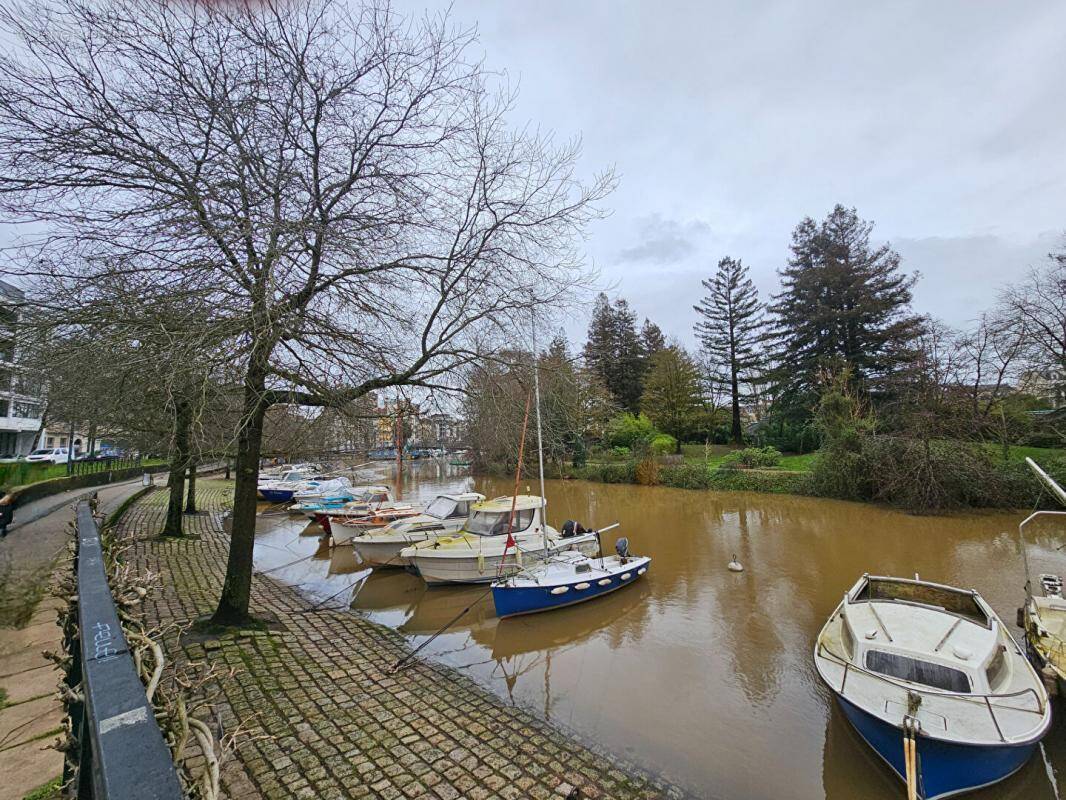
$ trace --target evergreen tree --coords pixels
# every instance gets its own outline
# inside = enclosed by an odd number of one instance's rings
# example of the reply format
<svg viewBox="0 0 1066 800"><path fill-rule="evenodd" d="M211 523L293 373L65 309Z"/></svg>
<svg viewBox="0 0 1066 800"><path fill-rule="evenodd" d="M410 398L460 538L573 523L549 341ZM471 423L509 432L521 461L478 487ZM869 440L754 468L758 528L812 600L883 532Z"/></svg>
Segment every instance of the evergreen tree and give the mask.
<svg viewBox="0 0 1066 800"><path fill-rule="evenodd" d="M875 390L886 376L909 363L914 357L914 343L922 328L921 320L910 310L911 290L917 277L901 273L899 255L886 244L872 247L870 240L873 223L860 219L855 210L838 205L820 224L807 217L794 229L788 266L780 272L783 292L774 296L770 310L775 318L775 336L780 366L775 377L779 396L787 406L805 406L816 394L819 381L826 370L846 369L853 381Z"/></svg>
<svg viewBox="0 0 1066 800"><path fill-rule="evenodd" d="M641 404L642 410L658 429L673 436L677 442L676 452L680 452L680 443L699 425L703 412L699 371L693 359L680 347L668 346L651 357Z"/></svg>
<svg viewBox="0 0 1066 800"><path fill-rule="evenodd" d="M748 275L748 270L741 261L726 257L720 260L714 277L703 280L702 284L708 293L694 308L703 318L694 328L712 368L711 380L725 388L731 400L732 415L731 434L734 444L742 444L743 438L740 409L742 399L749 395L742 388L743 384L751 385L757 377L760 365L760 347L763 337L763 308L759 301L757 291Z"/></svg>
<svg viewBox="0 0 1066 800"><path fill-rule="evenodd" d="M658 325L645 318L641 332L641 343L644 355L646 359L650 359L651 356L667 347L666 339Z"/></svg>
<svg viewBox="0 0 1066 800"><path fill-rule="evenodd" d="M588 332L588 337L583 353L586 365L603 380L616 402L624 409L636 413L639 409L643 376L645 368L642 342L636 328L636 316L625 299L619 299L612 305L605 294L601 293L597 298Z"/></svg>

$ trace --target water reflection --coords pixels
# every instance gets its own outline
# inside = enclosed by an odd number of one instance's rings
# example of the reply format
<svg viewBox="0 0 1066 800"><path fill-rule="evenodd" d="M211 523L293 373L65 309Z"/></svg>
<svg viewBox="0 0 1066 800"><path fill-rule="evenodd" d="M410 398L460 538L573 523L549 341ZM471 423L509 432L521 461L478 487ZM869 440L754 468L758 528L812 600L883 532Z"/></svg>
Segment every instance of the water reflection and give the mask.
<svg viewBox="0 0 1066 800"><path fill-rule="evenodd" d="M645 580L593 602L540 615L498 621L483 587L427 589L419 579L399 570L365 570L350 547L328 549L316 525L284 516L262 517L255 566L324 602L347 607L402 632L416 646L471 605L471 611L424 650L423 655L461 668L508 700L554 719L708 798L899 798L903 788L847 725L812 669L813 638L843 593L862 572L909 575L978 588L1009 625L1022 598L1023 576L1015 514L992 514L939 518L912 517L855 504L786 496L705 493L671 489L549 481L549 521L558 527L567 517L598 527L618 520L634 551L655 559ZM972 796L976 798L1056 798L1052 780L1066 765L1066 742L1058 724L1046 743L1047 761L1036 759L1009 782ZM438 492L479 491L491 497L510 492L509 482L469 478L458 468L428 463L404 471L403 498L426 501ZM1065 535L1045 525L1032 531L1032 571L1066 572ZM391 464L363 472L361 482L391 482ZM732 574L724 567L735 553L746 571Z"/></svg>

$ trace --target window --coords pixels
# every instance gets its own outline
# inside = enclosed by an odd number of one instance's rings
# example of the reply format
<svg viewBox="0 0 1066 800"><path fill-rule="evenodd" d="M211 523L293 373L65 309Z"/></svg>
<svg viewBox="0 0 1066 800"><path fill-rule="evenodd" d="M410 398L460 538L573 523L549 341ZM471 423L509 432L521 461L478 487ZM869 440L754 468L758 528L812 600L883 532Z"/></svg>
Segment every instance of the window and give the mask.
<svg viewBox="0 0 1066 800"><path fill-rule="evenodd" d="M2 368L4 369L0 369L0 391L6 391L11 389L12 385L12 373L10 369Z"/></svg>
<svg viewBox="0 0 1066 800"><path fill-rule="evenodd" d="M0 417L6 417L9 415L10 405L9 401L6 399L0 399Z"/></svg>
<svg viewBox="0 0 1066 800"><path fill-rule="evenodd" d="M14 405L14 416L23 418L36 419L40 417L40 404L22 401L16 401Z"/></svg>
<svg viewBox="0 0 1066 800"><path fill-rule="evenodd" d="M55 445L55 437L49 436L46 441L46 446L49 448L53 448Z"/></svg>
<svg viewBox="0 0 1066 800"><path fill-rule="evenodd" d="M450 498L444 497L438 497L427 507L425 513L429 516L435 517L439 519L446 519L453 515L455 510L456 502Z"/></svg>
<svg viewBox="0 0 1066 800"><path fill-rule="evenodd" d="M451 516L457 518L466 518L469 514L469 501L457 502L455 510Z"/></svg>
<svg viewBox="0 0 1066 800"><path fill-rule="evenodd" d="M511 511L502 512L474 511L470 516L465 530L478 535L487 536L505 535L508 530L508 523ZM526 530L532 523L535 509L515 510L514 522L511 529L514 534Z"/></svg>
<svg viewBox="0 0 1066 800"><path fill-rule="evenodd" d="M866 668L874 672L902 680L950 692L969 693L971 689L968 676L962 671L949 667L895 654L873 650L866 654Z"/></svg>
<svg viewBox="0 0 1066 800"><path fill-rule="evenodd" d="M995 691L1000 684L1005 680L1008 674L1008 661L1006 657L1006 649L1004 645L1000 645L995 655L987 668L986 674L990 688Z"/></svg>

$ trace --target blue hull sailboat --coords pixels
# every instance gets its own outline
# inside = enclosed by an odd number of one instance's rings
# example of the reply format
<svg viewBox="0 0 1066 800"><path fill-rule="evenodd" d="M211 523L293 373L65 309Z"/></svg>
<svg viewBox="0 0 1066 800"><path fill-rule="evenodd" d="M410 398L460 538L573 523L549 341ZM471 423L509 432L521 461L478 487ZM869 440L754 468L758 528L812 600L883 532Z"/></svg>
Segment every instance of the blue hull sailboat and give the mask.
<svg viewBox="0 0 1066 800"><path fill-rule="evenodd" d="M574 550L555 554L544 561L498 581L492 585L492 593L497 616L501 618L540 612L585 602L610 593L634 583L647 572L652 560L648 557L629 555L627 539L620 539L616 545L617 554L607 557L591 557Z"/></svg>
<svg viewBox="0 0 1066 800"><path fill-rule="evenodd" d="M814 654L817 673L835 695L847 719L866 742L908 786L909 796L930 800L955 796L1003 781L1026 763L1051 725L1051 711L1046 688L1002 622L978 593L925 581L864 575L846 594L819 635Z"/></svg>

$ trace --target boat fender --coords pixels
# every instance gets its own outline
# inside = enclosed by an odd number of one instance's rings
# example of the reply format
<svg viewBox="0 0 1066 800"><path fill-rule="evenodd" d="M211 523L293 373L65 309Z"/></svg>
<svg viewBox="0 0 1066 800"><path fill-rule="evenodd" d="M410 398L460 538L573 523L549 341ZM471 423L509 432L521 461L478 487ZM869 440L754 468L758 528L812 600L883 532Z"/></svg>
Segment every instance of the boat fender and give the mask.
<svg viewBox="0 0 1066 800"><path fill-rule="evenodd" d="M638 576L641 575L645 574L647 570L644 566L637 571Z"/></svg>
<svg viewBox="0 0 1066 800"><path fill-rule="evenodd" d="M632 577L632 573L627 572L622 574L621 577L622 581L627 580L631 578Z"/></svg>
<svg viewBox="0 0 1066 800"><path fill-rule="evenodd" d="M515 553L515 562L519 567L523 567L523 560L522 551L516 548Z"/></svg>
<svg viewBox="0 0 1066 800"><path fill-rule="evenodd" d="M737 559L735 553L727 566L729 571L736 572L741 572L745 569Z"/></svg>
<svg viewBox="0 0 1066 800"><path fill-rule="evenodd" d="M559 586L552 589L551 592L552 595L560 595L565 593L569 590L569 586Z"/></svg>
<svg viewBox="0 0 1066 800"><path fill-rule="evenodd" d="M479 574L483 574L485 567L485 561L483 553L479 552L477 556L477 562Z"/></svg>
<svg viewBox="0 0 1066 800"><path fill-rule="evenodd" d="M581 582L574 586L575 590L582 591L590 588L590 584L587 582Z"/></svg>
<svg viewBox="0 0 1066 800"><path fill-rule="evenodd" d="M603 586L605 586L610 585L611 581L609 578L605 578L598 581L598 585Z"/></svg>

